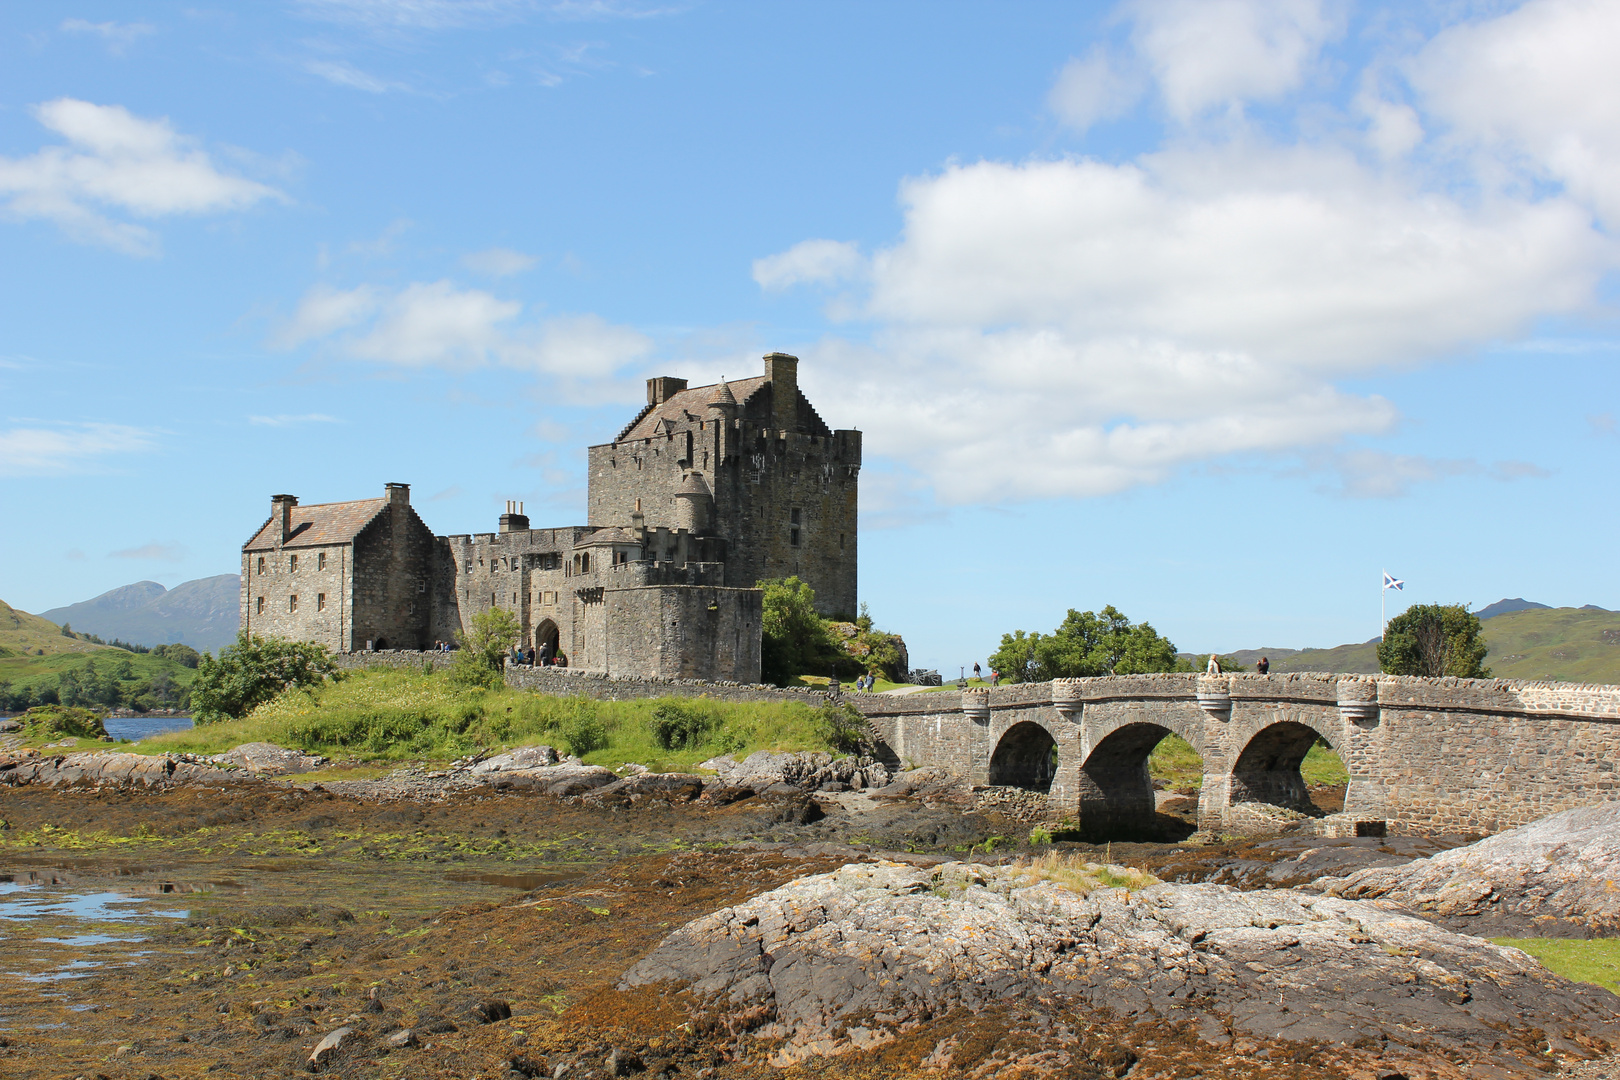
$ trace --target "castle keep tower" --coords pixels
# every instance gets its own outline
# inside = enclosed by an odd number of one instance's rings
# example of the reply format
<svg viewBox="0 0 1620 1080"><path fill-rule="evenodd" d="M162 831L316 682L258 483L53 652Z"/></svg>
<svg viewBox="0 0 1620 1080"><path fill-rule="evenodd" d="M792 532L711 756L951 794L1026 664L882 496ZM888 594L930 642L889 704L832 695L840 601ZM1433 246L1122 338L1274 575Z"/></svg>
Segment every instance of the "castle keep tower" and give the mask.
<svg viewBox="0 0 1620 1080"><path fill-rule="evenodd" d="M861 434L857 430L831 430L797 387L798 358L774 352L765 357L762 376L689 389L684 379L661 377L648 380L648 403L614 441L589 448L589 522L598 528L642 515L648 527L682 528L726 539L725 584L749 588L762 579L797 575L814 587L821 614L854 616L857 606L857 519ZM702 485L712 498L709 520L699 524Z"/></svg>

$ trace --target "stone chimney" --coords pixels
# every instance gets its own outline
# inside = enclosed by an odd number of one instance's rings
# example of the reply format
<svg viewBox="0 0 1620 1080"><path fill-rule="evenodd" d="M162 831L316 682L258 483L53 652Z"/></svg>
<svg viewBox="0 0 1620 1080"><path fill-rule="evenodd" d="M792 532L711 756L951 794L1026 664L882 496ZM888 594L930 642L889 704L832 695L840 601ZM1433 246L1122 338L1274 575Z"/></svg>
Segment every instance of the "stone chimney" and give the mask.
<svg viewBox="0 0 1620 1080"><path fill-rule="evenodd" d="M504 533L524 531L529 531L529 520L523 511L523 503L518 501L506 500L506 511L499 519L499 532Z"/></svg>
<svg viewBox="0 0 1620 1080"><path fill-rule="evenodd" d="M272 495L271 519L274 529L276 542L279 546L287 540L291 532L291 509L298 504L297 497L286 494Z"/></svg>
<svg viewBox="0 0 1620 1080"><path fill-rule="evenodd" d="M390 505L396 507L408 507L410 503L410 485L402 483L387 483L386 488L387 499Z"/></svg>
<svg viewBox="0 0 1620 1080"><path fill-rule="evenodd" d="M797 427L798 403L797 370L799 359L789 354L776 352L764 356L765 375L772 386L773 411L772 426L780 431L791 431Z"/></svg>
<svg viewBox="0 0 1620 1080"><path fill-rule="evenodd" d="M666 376L647 379L647 392L648 406L658 406L680 391L687 389L688 383L687 379Z"/></svg>

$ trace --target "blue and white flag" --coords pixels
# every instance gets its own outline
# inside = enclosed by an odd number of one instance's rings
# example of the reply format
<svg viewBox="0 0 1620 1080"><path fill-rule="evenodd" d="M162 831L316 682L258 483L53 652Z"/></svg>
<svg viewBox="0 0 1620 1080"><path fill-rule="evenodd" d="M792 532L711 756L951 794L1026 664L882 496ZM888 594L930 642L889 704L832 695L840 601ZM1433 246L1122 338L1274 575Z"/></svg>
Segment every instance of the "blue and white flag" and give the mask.
<svg viewBox="0 0 1620 1080"><path fill-rule="evenodd" d="M1396 579L1386 571L1383 574L1383 588L1387 590L1392 588L1398 591L1403 591L1404 580Z"/></svg>

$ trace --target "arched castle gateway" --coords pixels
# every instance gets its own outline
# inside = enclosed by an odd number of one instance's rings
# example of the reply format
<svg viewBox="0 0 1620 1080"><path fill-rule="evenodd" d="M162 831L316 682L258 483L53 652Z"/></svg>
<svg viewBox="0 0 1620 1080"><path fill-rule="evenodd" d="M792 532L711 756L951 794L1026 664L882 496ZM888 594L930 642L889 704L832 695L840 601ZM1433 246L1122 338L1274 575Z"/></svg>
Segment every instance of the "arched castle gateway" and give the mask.
<svg viewBox="0 0 1620 1080"><path fill-rule="evenodd" d="M1160 674L1090 678L898 697L862 694L850 699L866 717L876 738L900 761L946 769L979 784L1019 786L1047 794L1049 809L1099 836L1141 834L1155 824L1155 794L1148 772L1148 754L1166 734L1175 733L1192 745L1203 761L1198 827L1209 832L1270 831L1301 811L1314 815L1299 769L1305 754L1320 737L1340 755L1350 775L1343 811L1315 823L1327 835L1497 832L1555 812L1620 798L1620 688L1554 683L1327 674L1231 675Z"/></svg>
<svg viewBox="0 0 1620 1080"><path fill-rule="evenodd" d="M857 502L861 432L830 429L797 387L797 357L772 352L761 376L693 388L673 376L647 380L647 404L611 442L589 447L588 524L535 530L516 502L500 517L498 532L435 536L411 506L407 484L388 484L383 498L304 506L292 495L272 496L270 517L242 548L241 626L256 633L319 642L340 653L380 649L421 649L456 636L476 612L503 607L518 617L526 644L559 648L573 668L619 675L757 681L760 673L761 595L758 580L797 575L814 587L822 614L852 616L856 610Z"/></svg>

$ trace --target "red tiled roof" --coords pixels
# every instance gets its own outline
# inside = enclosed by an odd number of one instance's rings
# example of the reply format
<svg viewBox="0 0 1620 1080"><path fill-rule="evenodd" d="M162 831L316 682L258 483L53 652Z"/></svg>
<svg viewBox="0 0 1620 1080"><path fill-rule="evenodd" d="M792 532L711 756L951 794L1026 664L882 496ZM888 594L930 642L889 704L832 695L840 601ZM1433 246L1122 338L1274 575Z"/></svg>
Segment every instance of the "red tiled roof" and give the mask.
<svg viewBox="0 0 1620 1080"><path fill-rule="evenodd" d="M290 514L291 534L282 547L308 547L350 542L389 504L386 498L371 499L293 507ZM244 551L272 549L276 548L276 531L280 523L271 518L244 547Z"/></svg>
<svg viewBox="0 0 1620 1080"><path fill-rule="evenodd" d="M765 375L683 390L675 394L659 405L647 407L615 441L653 437L661 420L668 419L677 423L682 422L688 412L703 420L709 419L708 406L719 397L723 386L728 386L736 402L742 403L767 384L768 380Z"/></svg>

